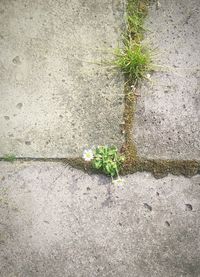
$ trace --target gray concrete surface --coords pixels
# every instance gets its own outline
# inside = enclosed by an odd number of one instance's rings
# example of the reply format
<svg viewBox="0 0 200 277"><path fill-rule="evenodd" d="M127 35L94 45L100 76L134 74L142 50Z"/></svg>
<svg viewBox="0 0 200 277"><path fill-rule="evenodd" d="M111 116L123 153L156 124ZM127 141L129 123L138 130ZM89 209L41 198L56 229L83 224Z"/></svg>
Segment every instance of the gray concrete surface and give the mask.
<svg viewBox="0 0 200 277"><path fill-rule="evenodd" d="M146 26L149 30L146 35L145 43L151 46L154 50L154 63L163 66L151 76L152 81L142 86L141 97L138 97L137 110L134 125L133 136L137 146L139 155L148 158L190 159L200 159L200 57L200 0L167 0L160 0L160 5L156 7L156 3L150 7L149 16L146 22Z"/></svg>
<svg viewBox="0 0 200 277"><path fill-rule="evenodd" d="M97 62L110 59L111 47L115 47L118 43L123 25L124 5L124 0L104 0L100 1L84 0L38 0L34 1L28 0L0 0L0 129L0 156L11 153L17 156L40 157L70 157L79 156L84 148L90 147L94 144L110 144L121 145L123 140L119 125L122 121L123 107L123 79L121 75L116 76L105 67L99 66Z"/></svg>
<svg viewBox="0 0 200 277"><path fill-rule="evenodd" d="M200 244L199 240L200 232L200 176L196 176L190 179L170 175L162 179L157 180L147 173L140 173L125 177L125 185L115 186L111 185L109 179L101 176L89 175L58 163L43 163L39 162L25 163L16 162L12 164L1 162L0 167L0 277L7 277L70 277L92 277L96 276L123 277L151 277L158 276L163 277L200 276Z"/></svg>

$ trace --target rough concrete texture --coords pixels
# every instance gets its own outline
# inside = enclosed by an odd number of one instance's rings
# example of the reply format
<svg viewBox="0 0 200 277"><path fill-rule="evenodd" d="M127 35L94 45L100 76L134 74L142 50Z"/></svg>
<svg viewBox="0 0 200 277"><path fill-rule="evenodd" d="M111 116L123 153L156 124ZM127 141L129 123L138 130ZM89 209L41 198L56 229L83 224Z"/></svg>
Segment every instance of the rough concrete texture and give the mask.
<svg viewBox="0 0 200 277"><path fill-rule="evenodd" d="M12 164L1 162L0 169L0 277L31 277L35 276L40 277L46 276L51 277L91 277L98 276L129 277L151 276L170 277L189 276L193 277L200 276L200 246L199 242L200 230L200 176L196 176L190 179L170 175L166 178L157 180L147 173L139 173L125 177L125 184L113 187L108 178L94 175L90 176L77 170L61 164L32 162L33 163L22 163L16 162Z"/></svg>
<svg viewBox="0 0 200 277"><path fill-rule="evenodd" d="M146 25L150 32L147 32L146 39L146 43L154 49L154 63L162 66L151 77L152 81L142 87L141 93L141 97L138 97L136 117L135 118L133 134L138 150L139 155L148 158L190 159L200 159L200 57L200 37L199 33L200 29L200 0L167 0L159 0L160 5L155 4L150 7Z"/></svg>
<svg viewBox="0 0 200 277"><path fill-rule="evenodd" d="M117 46L123 26L124 5L123 0L104 0L100 1L84 0L38 0L34 1L20 0L0 0L0 125L1 129L0 136L0 156L11 153L17 156L40 157L70 157L79 156L84 148L100 144L114 144L120 146L123 140L119 125L123 119L123 79L121 75L117 76L108 70L107 66L101 66L97 64L103 60L110 60L113 47Z"/></svg>

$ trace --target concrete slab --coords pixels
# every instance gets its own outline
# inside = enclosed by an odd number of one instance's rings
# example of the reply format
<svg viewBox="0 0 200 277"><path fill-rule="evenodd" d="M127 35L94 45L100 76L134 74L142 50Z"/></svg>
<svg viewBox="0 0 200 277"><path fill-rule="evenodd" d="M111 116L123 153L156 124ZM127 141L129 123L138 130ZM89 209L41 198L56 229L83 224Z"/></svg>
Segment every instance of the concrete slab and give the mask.
<svg viewBox="0 0 200 277"><path fill-rule="evenodd" d="M64 277L68 276L81 277L107 276L111 277L154 276L170 277L185 276L192 277L200 275L200 246L199 242L200 230L200 176L196 176L190 179L182 177L169 176L163 179L156 180L149 173L140 173L125 177L125 184L121 186L114 186L110 184L110 180L102 176L90 176L62 164L34 162L30 163L22 163L16 162L12 164L0 162L0 277L6 277L13 276L28 277Z"/></svg>
<svg viewBox="0 0 200 277"><path fill-rule="evenodd" d="M84 148L100 144L114 144L120 146L123 140L119 125L123 119L123 79L121 75L116 76L104 66L100 66L96 63L110 59L111 47L115 47L118 43L123 25L124 11L124 0L103 0L99 2L80 0L45 0L30 1L22 0L12 1L0 0L0 7L0 129L0 156L10 153L20 157L70 157L79 156Z"/></svg>
<svg viewBox="0 0 200 277"><path fill-rule="evenodd" d="M160 0L160 5L155 4L150 7L149 16L147 20L146 25L150 32L147 32L146 43L150 44L154 51L155 55L154 62L162 66L158 71L151 76L152 82L143 86L141 92L141 97L138 97L137 110L134 125L133 135L137 146L139 155L143 157L150 158L187 159L200 159L200 58L200 37L199 33L200 27L200 4L199 0L179 0L175 1L171 0Z"/></svg>

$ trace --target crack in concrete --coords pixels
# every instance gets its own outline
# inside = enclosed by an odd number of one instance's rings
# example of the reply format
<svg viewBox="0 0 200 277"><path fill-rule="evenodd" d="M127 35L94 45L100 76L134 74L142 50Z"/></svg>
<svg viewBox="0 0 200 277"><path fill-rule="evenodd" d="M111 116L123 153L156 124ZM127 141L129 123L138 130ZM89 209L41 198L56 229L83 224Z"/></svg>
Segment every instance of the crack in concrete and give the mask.
<svg viewBox="0 0 200 277"><path fill-rule="evenodd" d="M142 158L138 157L136 148L135 144L133 140L132 131L133 126L138 94L139 87L132 89L131 84L125 77L124 92L124 118L123 131L125 135L125 142L120 152L124 153L126 159L121 172L122 175L145 171L150 172L157 178L161 178L165 176L170 173L176 175L183 175L189 177L200 173L200 161L194 160L189 160L149 159ZM91 164L84 161L81 157L69 158L48 158L20 157L16 157L16 161L26 162L29 161L55 162L59 162L71 165L71 166L85 171L99 173L93 169ZM4 157L0 157L0 161L5 161Z"/></svg>

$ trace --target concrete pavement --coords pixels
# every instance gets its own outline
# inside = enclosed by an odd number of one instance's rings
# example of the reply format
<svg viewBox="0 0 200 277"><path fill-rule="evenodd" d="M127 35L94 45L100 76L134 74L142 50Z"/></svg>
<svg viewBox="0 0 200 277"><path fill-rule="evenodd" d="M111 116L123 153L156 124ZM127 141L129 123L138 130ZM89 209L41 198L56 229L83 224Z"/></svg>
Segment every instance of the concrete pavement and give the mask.
<svg viewBox="0 0 200 277"><path fill-rule="evenodd" d="M65 165L58 163L50 163L34 162L24 163L16 162L12 164L0 162L0 219L0 277L7 277L13 276L20 277L79 277L110 276L119 277L156 276L173 277L182 276L195 277L200 275L200 246L199 241L200 231L200 175L190 178L170 176L157 180L148 173L138 173L124 177L125 184L118 186L111 185L110 179L103 176L89 175Z"/></svg>
<svg viewBox="0 0 200 277"><path fill-rule="evenodd" d="M124 12L125 6L123 0L117 1L104 0L98 3L93 1L75 0L66 1L42 0L32 1L20 0L14 1L0 0L0 7L0 112L0 155L13 154L18 157L41 157L50 158L54 157L67 158L80 156L84 148L102 144L114 144L120 147L124 139L119 125L123 122L123 78L121 74L115 74L102 62L109 61L112 57L112 51L118 44L124 24Z"/></svg>
<svg viewBox="0 0 200 277"><path fill-rule="evenodd" d="M149 12L146 22L147 29L145 43L153 49L153 61L156 66L156 71L151 76L151 81L143 85L140 91L141 95L137 100L137 107L133 129L133 138L136 144L139 156L147 158L164 159L200 160L200 57L200 38L199 34L200 26L200 2L197 0L190 1L186 0L169 1L160 0L158 5L154 4L150 5Z"/></svg>

